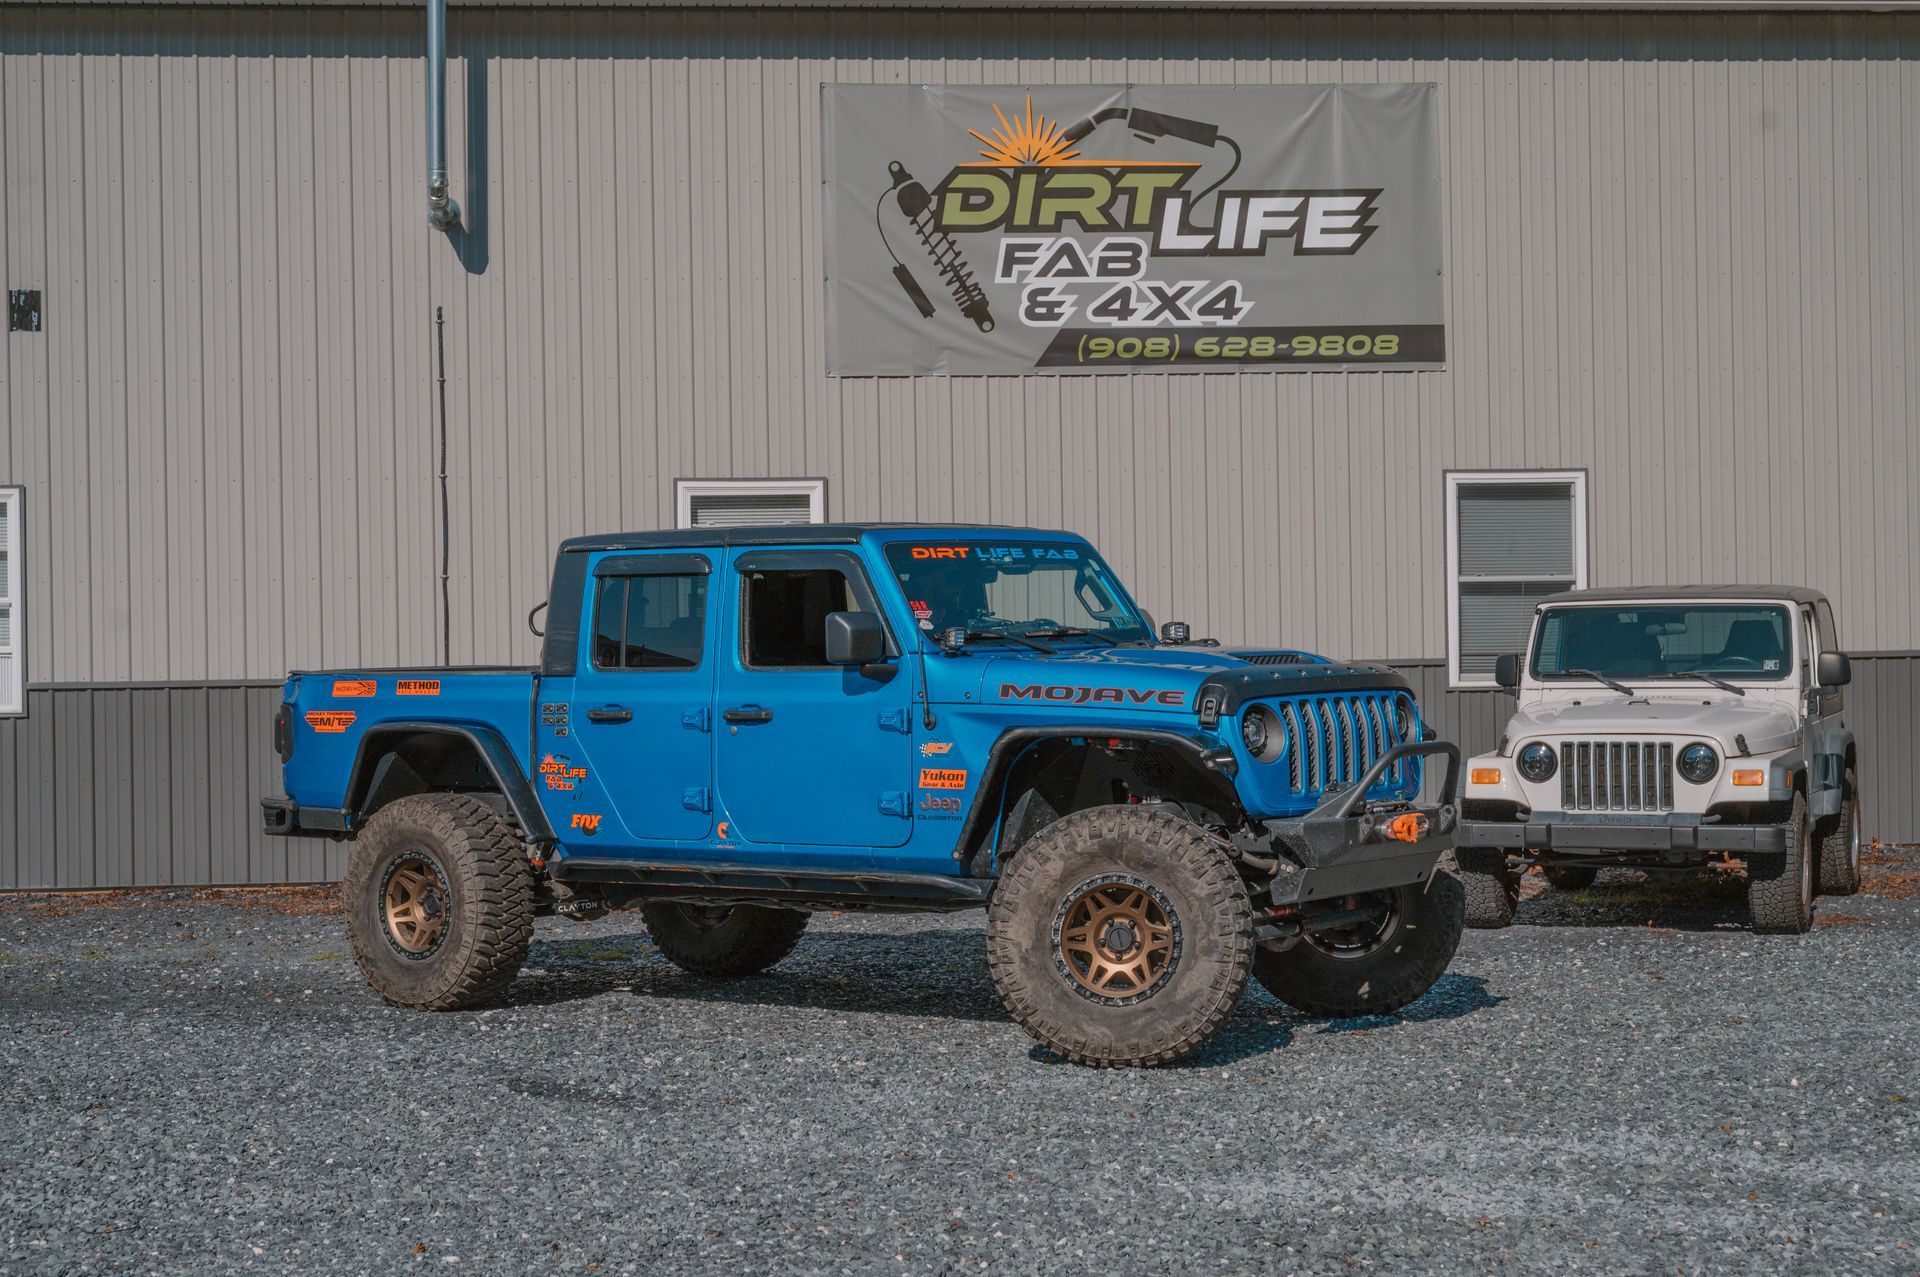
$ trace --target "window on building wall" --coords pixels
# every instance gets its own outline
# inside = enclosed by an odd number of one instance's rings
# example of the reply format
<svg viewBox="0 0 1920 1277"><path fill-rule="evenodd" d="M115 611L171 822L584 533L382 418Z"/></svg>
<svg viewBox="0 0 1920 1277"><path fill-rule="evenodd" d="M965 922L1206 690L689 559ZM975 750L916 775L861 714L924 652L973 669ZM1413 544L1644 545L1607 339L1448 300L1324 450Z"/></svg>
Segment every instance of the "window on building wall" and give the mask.
<svg viewBox="0 0 1920 1277"><path fill-rule="evenodd" d="M0 716L19 716L25 713L25 632L23 600L25 567L23 551L23 489L16 486L0 486Z"/></svg>
<svg viewBox="0 0 1920 1277"><path fill-rule="evenodd" d="M1534 610L1545 595L1587 585L1587 477L1584 471L1451 472L1446 476L1449 676L1453 687L1492 687L1497 657L1525 651Z"/></svg>
<svg viewBox="0 0 1920 1277"><path fill-rule="evenodd" d="M731 527L761 524L818 523L825 521L825 479L713 480L683 479L676 482L677 526L682 527Z"/></svg>

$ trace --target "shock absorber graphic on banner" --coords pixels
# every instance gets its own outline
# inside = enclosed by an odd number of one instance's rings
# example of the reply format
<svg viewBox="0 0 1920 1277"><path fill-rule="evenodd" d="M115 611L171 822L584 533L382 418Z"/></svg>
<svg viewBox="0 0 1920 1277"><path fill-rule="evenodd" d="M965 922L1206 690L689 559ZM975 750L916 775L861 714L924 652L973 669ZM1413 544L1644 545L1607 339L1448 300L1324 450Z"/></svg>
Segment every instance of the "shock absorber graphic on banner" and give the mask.
<svg viewBox="0 0 1920 1277"><path fill-rule="evenodd" d="M883 244L895 262L893 274L924 319L935 315L934 303L889 244L880 212L890 194L952 295L955 306L982 332L991 332L995 325L985 294L953 236L936 224L931 193L897 161L889 162L890 190L882 193L874 213Z"/></svg>

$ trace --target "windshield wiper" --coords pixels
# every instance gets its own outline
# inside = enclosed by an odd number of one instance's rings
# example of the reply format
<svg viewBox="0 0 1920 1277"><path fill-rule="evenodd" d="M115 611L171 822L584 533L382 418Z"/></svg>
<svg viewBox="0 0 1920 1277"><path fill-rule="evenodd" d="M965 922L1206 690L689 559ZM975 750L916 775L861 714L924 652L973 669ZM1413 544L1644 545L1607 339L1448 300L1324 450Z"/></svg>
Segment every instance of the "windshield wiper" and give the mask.
<svg viewBox="0 0 1920 1277"><path fill-rule="evenodd" d="M1609 688L1631 698L1636 694L1633 689L1597 671L1584 669L1567 670L1565 673L1580 677L1584 677L1603 684Z"/></svg>
<svg viewBox="0 0 1920 1277"><path fill-rule="evenodd" d="M1033 629L1021 632L1022 636L1030 639L1037 638L1058 639L1086 637L1109 646L1118 646L1118 641L1104 634L1080 627L1059 626L1046 629Z"/></svg>
<svg viewBox="0 0 1920 1277"><path fill-rule="evenodd" d="M1671 679L1694 679L1708 683L1719 689L1741 696L1746 695L1746 689L1700 671L1677 671L1663 677Z"/></svg>
<svg viewBox="0 0 1920 1277"><path fill-rule="evenodd" d="M1055 650L1024 635L1002 630L980 630L970 629L965 631L966 637L969 641L978 640L998 640L1018 644L1051 655Z"/></svg>

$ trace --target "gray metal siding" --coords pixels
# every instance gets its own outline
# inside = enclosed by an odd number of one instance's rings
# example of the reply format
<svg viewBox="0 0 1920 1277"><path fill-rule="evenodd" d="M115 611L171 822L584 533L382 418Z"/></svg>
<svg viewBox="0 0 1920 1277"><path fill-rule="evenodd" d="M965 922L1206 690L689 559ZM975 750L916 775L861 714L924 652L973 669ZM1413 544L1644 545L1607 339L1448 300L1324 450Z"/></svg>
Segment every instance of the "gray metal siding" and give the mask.
<svg viewBox="0 0 1920 1277"><path fill-rule="evenodd" d="M670 524L675 477L826 475L831 518L982 518L1072 527L1099 541L1154 612L1231 640L1281 641L1343 654L1445 652L1443 471L1508 467L1589 469L1594 585L1770 578L1825 587L1853 651L1920 648L1920 594L1908 561L1920 505L1920 218L1920 15L1297 12L458 10L452 22L450 154L467 228L446 238L424 224L421 23L416 10L8 7L0 38L0 278L46 289L46 331L0 342L0 481L28 484L28 674L36 684L274 680L289 666L419 661L437 656L432 363L434 306L445 306L453 462L454 660L531 661L525 610L542 597L552 542L572 532ZM823 80L1248 82L1435 80L1447 206L1449 369L1436 373L833 380L822 373L818 86ZM272 787L253 720L213 692L42 691L0 738L16 882L321 877L338 867L305 844L264 846L251 832L251 798ZM1888 747L1864 781L1897 832L1913 837L1911 727L1862 697ZM1497 697L1447 693L1427 664L1428 699L1490 739ZM1889 662L1876 677L1912 710L1912 663Z"/></svg>

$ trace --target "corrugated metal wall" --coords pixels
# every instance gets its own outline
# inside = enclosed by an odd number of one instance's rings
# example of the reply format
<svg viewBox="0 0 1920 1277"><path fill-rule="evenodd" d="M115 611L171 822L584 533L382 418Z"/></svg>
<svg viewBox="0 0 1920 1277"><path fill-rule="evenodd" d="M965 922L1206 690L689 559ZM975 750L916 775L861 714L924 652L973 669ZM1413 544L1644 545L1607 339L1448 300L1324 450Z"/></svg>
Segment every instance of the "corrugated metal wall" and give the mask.
<svg viewBox="0 0 1920 1277"><path fill-rule="evenodd" d="M416 10L7 8L0 24L0 278L45 289L46 330L0 346L0 480L30 486L30 676L37 684L274 679L286 666L417 661L435 654L432 377L433 307L445 306L453 436L455 659L531 660L523 615L542 595L551 542L573 531L670 524L675 477L826 474L833 518L979 518L1073 527L1098 539L1153 609L1229 639L1273 638L1344 654L1431 659L1444 653L1442 472L1451 467L1589 467L1594 584L1743 578L1808 582L1830 590L1850 649L1920 648L1920 592L1910 565L1920 474L1920 218L1920 16L1341 13L455 10L451 75L453 179L469 228L448 240L424 224L422 18ZM832 380L822 375L818 85L823 81L1438 81L1447 211L1450 369L1442 373ZM1887 718L1889 747L1912 759L1912 727Z"/></svg>

